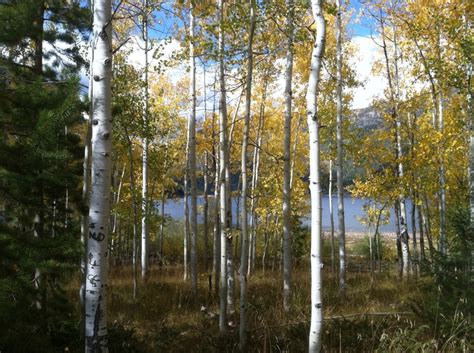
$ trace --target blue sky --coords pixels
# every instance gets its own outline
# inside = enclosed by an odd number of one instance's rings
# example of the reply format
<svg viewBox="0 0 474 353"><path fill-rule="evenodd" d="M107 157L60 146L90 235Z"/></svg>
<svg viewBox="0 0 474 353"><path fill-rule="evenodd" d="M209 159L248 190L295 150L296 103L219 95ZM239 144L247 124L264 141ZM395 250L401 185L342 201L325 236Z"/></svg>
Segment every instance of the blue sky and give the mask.
<svg viewBox="0 0 474 353"><path fill-rule="evenodd" d="M361 2L362 0L351 0L349 4L349 9L353 11L348 28L349 34L353 41L359 49L354 58L349 59L356 70L359 80L365 84L353 90L354 95L353 108L362 108L370 105L373 97L379 95L383 90L385 84L383 79L373 76L371 71L372 65L378 54L378 50L373 42L370 38L372 22L370 18L364 18L361 14L364 6ZM172 2L168 1L164 6L164 10L155 13L156 29L149 31L150 37L156 40L163 40L172 36L176 27L183 27L182 20L176 17L172 12ZM134 55L133 64L141 66L140 62L144 59L142 53L138 50L134 50ZM184 75L184 71L181 67L180 69L171 69L169 75L175 76ZM179 45L175 40L166 50L169 52L178 49ZM87 79L83 78L82 83L88 85ZM84 6L87 2L84 0L80 0ZM116 5L119 2L115 0Z"/></svg>

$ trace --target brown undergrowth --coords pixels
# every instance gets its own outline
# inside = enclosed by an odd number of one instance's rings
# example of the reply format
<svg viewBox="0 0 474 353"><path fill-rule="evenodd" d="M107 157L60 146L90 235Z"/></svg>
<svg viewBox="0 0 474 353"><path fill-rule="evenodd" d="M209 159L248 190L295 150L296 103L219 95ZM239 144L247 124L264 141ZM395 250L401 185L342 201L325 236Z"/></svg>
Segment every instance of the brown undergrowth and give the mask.
<svg viewBox="0 0 474 353"><path fill-rule="evenodd" d="M140 284L137 298L133 298L131 268L111 268L108 295L108 312L111 352L238 352L238 313L230 313L229 318L229 329L225 335L218 332L218 299L214 290L209 288L208 275L201 274L198 295L192 295L189 283L182 280L182 267L155 267L151 269L148 281ZM376 273L372 279L369 272L348 272L346 298L340 297L335 275L325 268L324 304L325 308L324 352L369 352L378 350L380 337L395 326L411 325L413 317L409 304L409 299L421 295L414 284L399 280L395 272ZM308 268L300 265L294 269L293 307L290 313L285 313L282 308L282 282L280 272L254 271L249 280L249 336L251 352L306 352L310 305L309 286L310 276Z"/></svg>

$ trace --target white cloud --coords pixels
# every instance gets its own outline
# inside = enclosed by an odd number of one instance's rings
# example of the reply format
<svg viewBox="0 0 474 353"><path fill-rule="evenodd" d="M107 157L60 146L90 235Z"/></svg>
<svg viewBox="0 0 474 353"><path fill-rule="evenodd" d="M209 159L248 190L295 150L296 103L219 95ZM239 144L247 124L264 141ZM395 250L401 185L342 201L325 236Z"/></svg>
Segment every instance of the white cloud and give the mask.
<svg viewBox="0 0 474 353"><path fill-rule="evenodd" d="M356 49L356 53L349 59L350 65L354 67L357 75L357 79L363 83L363 86L353 89L354 98L353 96L352 107L354 109L364 108L371 105L373 99L381 95L387 84L386 80L383 76L375 75L372 72L373 63L378 59L382 58L382 53L380 49L370 37L354 36L351 41L355 44Z"/></svg>

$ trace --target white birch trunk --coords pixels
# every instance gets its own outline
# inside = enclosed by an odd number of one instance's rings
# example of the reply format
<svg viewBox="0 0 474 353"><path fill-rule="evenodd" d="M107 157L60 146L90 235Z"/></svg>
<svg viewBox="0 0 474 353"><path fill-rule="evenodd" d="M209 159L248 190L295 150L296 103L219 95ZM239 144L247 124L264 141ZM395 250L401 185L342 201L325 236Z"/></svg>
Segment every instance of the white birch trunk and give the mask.
<svg viewBox="0 0 474 353"><path fill-rule="evenodd" d="M318 89L320 74L325 43L326 25L322 10L322 0L311 0L312 13L316 26L316 35L311 58L311 65L306 99L307 107L307 116L309 133L310 175L311 211L311 316L309 338L309 352L314 353L319 352L321 348L323 317L322 288L322 269L323 265L321 256L322 214L321 196L320 175L320 156L319 123L317 111Z"/></svg>
<svg viewBox="0 0 474 353"><path fill-rule="evenodd" d="M245 352L247 348L247 277L249 257L248 240L248 217L247 202L248 190L247 169L248 145L250 118L251 112L253 61L253 43L256 21L256 9L255 0L250 0L250 24L247 53L248 53L245 111L241 159L242 197L242 210L241 215L242 219L241 252L241 260L239 272L240 276L240 322L239 331L240 347L241 351Z"/></svg>
<svg viewBox="0 0 474 353"><path fill-rule="evenodd" d="M292 109L292 83L293 61L294 11L294 0L286 0L286 7L287 14L286 21L286 32L287 37L285 79L285 102L284 125L283 157L284 167L282 220L283 226L283 305L285 313L290 311L291 290L292 278L292 246L291 213L291 188L290 184L291 174L291 131Z"/></svg>
<svg viewBox="0 0 474 353"><path fill-rule="evenodd" d="M85 307L85 353L104 353L108 352L106 313L107 265L107 239L109 230L110 212L111 150L112 119L111 114L111 67L112 61L111 38L111 0L94 0L93 37L93 59L91 66L93 71L94 87L92 98L93 109L91 118L92 126L91 155L91 189L89 209L89 228L87 252L88 256L86 282Z"/></svg>
<svg viewBox="0 0 474 353"><path fill-rule="evenodd" d="M227 127L226 90L225 86L224 65L224 0L218 0L218 12L219 32L218 45L219 75L220 91L219 114L219 135L220 139L219 148L219 157L220 211L220 242L221 248L220 253L221 257L220 264L220 303L219 330L224 333L227 329L227 293L228 289L227 278L227 242L230 231L228 221L227 209L228 205L228 187L226 171L228 164Z"/></svg>
<svg viewBox="0 0 474 353"><path fill-rule="evenodd" d="M197 292L197 194L196 171L196 71L194 49L194 28L195 24L194 13L194 1L190 1L190 42L189 46L190 54L190 87L191 105L190 114L188 122L189 146L188 155L189 169L189 176L191 184L191 206L190 229L190 240L191 242L190 253L191 287L192 291L195 295Z"/></svg>
<svg viewBox="0 0 474 353"><path fill-rule="evenodd" d="M346 286L346 261L345 238L345 226L344 203L344 195L343 182L344 178L343 169L343 157L344 153L343 148L343 128L342 105L342 37L341 0L337 0L336 33L336 74L337 78L336 95L337 102L336 123L336 133L337 155L336 171L337 179L338 211L338 227L339 249L339 291L341 296L345 296Z"/></svg>
<svg viewBox="0 0 474 353"><path fill-rule="evenodd" d="M142 212L141 225L141 276L143 280L147 281L148 267L148 187L148 138L145 136L142 140L142 193L141 208ZM143 21L143 32L145 61L144 74L145 87L144 116L143 122L146 130L148 130L149 97L148 82L148 4L148 0L144 0ZM149 133L145 130L145 134Z"/></svg>

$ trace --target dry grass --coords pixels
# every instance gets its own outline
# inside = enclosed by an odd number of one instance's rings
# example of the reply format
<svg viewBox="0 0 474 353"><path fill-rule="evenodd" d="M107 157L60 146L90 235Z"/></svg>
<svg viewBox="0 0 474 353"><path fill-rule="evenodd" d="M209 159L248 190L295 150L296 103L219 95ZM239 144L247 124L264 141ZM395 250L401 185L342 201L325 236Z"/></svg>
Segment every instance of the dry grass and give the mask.
<svg viewBox="0 0 474 353"><path fill-rule="evenodd" d="M108 309L110 351L114 353L126 352L211 353L238 352L238 312L229 315L230 326L226 335L218 332L218 298L214 290L209 288L208 275L201 271L199 279L199 290L196 296L192 295L189 281L183 281L183 270L181 266L152 266L147 284L140 281L138 297L133 299L132 272L130 267L111 268L109 272ZM323 352L377 352L392 351L393 347L387 350L380 342L391 337L398 339L418 324L410 306L414 300L422 300L424 295L419 288L424 279L401 281L395 264L386 264L383 271L370 274L366 260L361 256L349 258L346 297L340 297L336 274L332 273L328 265L324 269L324 290L323 294L325 321L323 340ZM293 271L293 285L292 312L284 313L282 302L282 279L280 271L255 271L249 279L248 298L249 305L248 322L250 352L306 352L310 310L310 276L308 262L296 265ZM78 279L72 286L78 288ZM239 293L237 280L235 294Z"/></svg>
<svg viewBox="0 0 474 353"><path fill-rule="evenodd" d="M108 317L111 328L110 343L117 352L238 352L238 313L230 314L229 319L233 324L225 335L218 333L218 299L213 291L209 292L207 275L200 275L198 296L192 296L189 282L183 282L181 267L152 267L148 283L140 283L138 297L133 299L131 268L111 268L108 295ZM339 297L336 279L328 269L324 271L324 298L326 322L324 340L325 351L361 352L372 351L384 329L396 321L396 316L385 315L390 312L406 312L408 308L407 301L409 296L418 295L414 285L400 281L390 272L376 274L373 282L368 272L348 272L348 288L346 299ZM303 265L294 269L293 308L291 313L287 314L282 310L282 282L280 272L256 271L249 280L249 339L252 352L302 352L306 350L310 301L309 284L310 278L308 269ZM384 315L363 315L378 312ZM206 312L201 311L202 306L206 307Z"/></svg>

